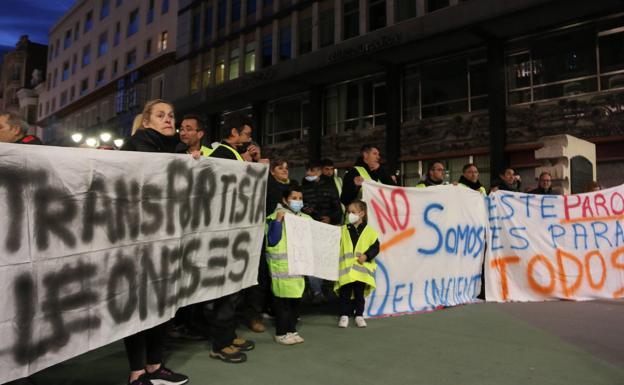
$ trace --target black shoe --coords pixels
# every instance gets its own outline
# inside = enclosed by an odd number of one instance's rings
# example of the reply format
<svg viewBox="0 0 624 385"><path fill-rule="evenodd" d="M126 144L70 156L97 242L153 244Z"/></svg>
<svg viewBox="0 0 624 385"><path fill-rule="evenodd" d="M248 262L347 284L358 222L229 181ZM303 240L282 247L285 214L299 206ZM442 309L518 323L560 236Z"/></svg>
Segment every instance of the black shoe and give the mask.
<svg viewBox="0 0 624 385"><path fill-rule="evenodd" d="M242 338L235 338L232 342L232 346L236 348L241 351L249 351L254 349L255 348L255 344L253 341L244 339Z"/></svg>
<svg viewBox="0 0 624 385"><path fill-rule="evenodd" d="M211 350L209 354L211 358L219 359L225 362L230 363L241 363L246 361L247 357L245 353L240 352L240 350L232 346L228 346L218 351Z"/></svg>
<svg viewBox="0 0 624 385"><path fill-rule="evenodd" d="M151 373L146 373L145 377L154 385L181 385L186 383L190 380L188 377L182 374L176 373L165 367L162 364L161 367L155 371Z"/></svg>
<svg viewBox="0 0 624 385"><path fill-rule="evenodd" d="M196 332L184 325L180 325L169 330L168 335L171 338L177 339L192 340L202 340L206 338L201 334Z"/></svg>
<svg viewBox="0 0 624 385"><path fill-rule="evenodd" d="M145 374L143 374L137 379L133 381L128 383L128 385L153 385L153 383L148 379L147 379Z"/></svg>

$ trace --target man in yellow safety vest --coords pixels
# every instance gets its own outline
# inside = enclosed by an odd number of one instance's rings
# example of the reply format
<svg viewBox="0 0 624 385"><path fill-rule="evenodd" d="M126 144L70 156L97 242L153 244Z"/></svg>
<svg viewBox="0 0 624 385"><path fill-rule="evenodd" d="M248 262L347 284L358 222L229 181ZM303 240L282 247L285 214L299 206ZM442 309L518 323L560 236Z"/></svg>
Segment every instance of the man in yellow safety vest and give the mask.
<svg viewBox="0 0 624 385"><path fill-rule="evenodd" d="M342 193L340 197L341 202L346 206L356 199L361 199L361 186L365 180L371 180L390 185L396 185L395 181L392 177L380 164L380 152L376 145L366 144L361 147L360 154L355 163L353 168L348 169L343 178L343 182Z"/></svg>

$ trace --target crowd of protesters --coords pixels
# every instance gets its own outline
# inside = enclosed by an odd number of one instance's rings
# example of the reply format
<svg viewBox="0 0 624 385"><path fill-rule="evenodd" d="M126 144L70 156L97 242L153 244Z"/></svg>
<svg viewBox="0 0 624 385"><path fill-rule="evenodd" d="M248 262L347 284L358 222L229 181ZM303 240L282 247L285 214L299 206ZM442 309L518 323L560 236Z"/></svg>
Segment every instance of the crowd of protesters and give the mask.
<svg viewBox="0 0 624 385"><path fill-rule="evenodd" d="M367 326L363 316L365 296L374 288L375 259L380 249L377 233L366 222L367 205L362 201L362 185L365 179L396 186L396 177L383 168L379 148L372 145L363 145L353 166L340 178L331 159L325 159L307 164L305 176L300 182L290 179L288 159L276 157L270 160L262 157L260 146L252 141L253 123L246 115L230 114L221 125L222 141L204 145L206 127L198 115L185 115L177 128L173 104L163 100L151 100L145 104L143 111L135 120L131 135L122 146L121 150L158 153L186 153L195 158L210 157L242 162L261 162L269 165L266 200L266 222L265 239L260 259L257 285L215 300L179 309L174 320L137 333L124 339L130 370L128 384L135 385L168 384L179 385L188 382L188 377L165 367L163 361L164 337L211 340L210 357L229 363L245 363L249 351L255 348L254 342L237 335L237 325L242 322L254 332L265 333L267 314L275 318L275 342L289 346L305 342L296 327L300 313L299 306L302 298L312 304L325 304L330 298L338 303L339 313L338 327L347 328L353 316L356 326L362 328ZM283 220L286 213L342 227L339 280L334 283L317 278L289 275L286 254L287 240ZM36 136L28 134L26 122L14 113L0 112L0 143L43 144ZM424 188L449 183L443 162L431 161L419 186ZM486 187L480 182L478 167L473 164L466 164L456 185L486 194ZM511 167L501 171L491 190L521 191L521 180ZM551 173L541 172L537 187L527 192L535 194L554 194ZM594 181L587 191L601 189Z"/></svg>

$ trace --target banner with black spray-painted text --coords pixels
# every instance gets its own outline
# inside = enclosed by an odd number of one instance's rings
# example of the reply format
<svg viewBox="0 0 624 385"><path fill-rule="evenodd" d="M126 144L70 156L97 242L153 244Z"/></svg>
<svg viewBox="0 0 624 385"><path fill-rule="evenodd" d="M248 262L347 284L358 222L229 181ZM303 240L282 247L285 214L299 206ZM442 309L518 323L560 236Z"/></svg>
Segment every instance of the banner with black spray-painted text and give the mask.
<svg viewBox="0 0 624 385"><path fill-rule="evenodd" d="M177 308L193 303L213 299L238 291L255 283L263 236L267 167L263 165L216 159L195 160L186 155L141 153L0 144L0 293L0 383L23 377L82 353L164 322L173 316Z"/></svg>
<svg viewBox="0 0 624 385"><path fill-rule="evenodd" d="M367 300L366 316L376 316L432 310L439 306L451 306L474 301L480 292L482 263L484 255L487 223L485 207L485 198L482 194L461 186L446 185L423 188L408 188L388 186L367 181L363 186L363 198L368 205L368 223L379 232L381 252L377 258L376 289Z"/></svg>
<svg viewBox="0 0 624 385"><path fill-rule="evenodd" d="M550 195L537 195L500 191L490 194L488 208L491 233L485 267L486 297L488 301L540 301L556 299L585 300L600 298L624 298L624 185L616 187L591 193L564 196Z"/></svg>

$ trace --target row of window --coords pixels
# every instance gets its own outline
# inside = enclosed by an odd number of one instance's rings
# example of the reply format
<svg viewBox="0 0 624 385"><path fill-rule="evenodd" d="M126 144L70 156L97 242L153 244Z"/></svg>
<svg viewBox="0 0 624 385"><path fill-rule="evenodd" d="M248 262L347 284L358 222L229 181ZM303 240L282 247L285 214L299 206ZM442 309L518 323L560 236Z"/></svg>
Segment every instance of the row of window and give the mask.
<svg viewBox="0 0 624 385"><path fill-rule="evenodd" d="M256 42L250 42L245 45L244 57L240 58L240 49L236 48L232 49L227 56L222 52L217 52L215 63L214 79L212 79L213 74L212 67L211 52L200 55L191 60L190 77L190 91L192 94L197 92L204 88L208 87L212 84L221 84L226 80L234 80L240 76L241 70L245 73L249 73L256 70ZM226 58L227 60L227 68L228 70L226 74Z"/></svg>
<svg viewBox="0 0 624 385"><path fill-rule="evenodd" d="M76 21L75 26L65 31L62 44L63 50L70 48L74 42L78 40L81 32L80 25L80 21ZM130 37L139 31L139 7L128 13L128 22L126 30L126 37ZM93 29L93 22L94 14L93 10L89 10L85 15L83 22L83 28L82 33L85 34ZM111 6L111 0L100 0L99 15L99 19L103 20L109 15ZM50 44L48 52L48 61L51 61L59 55L61 43L58 37L55 42ZM154 19L154 14L156 5L154 0L148 0L148 6L146 14L146 24L148 25L152 23ZM121 23L117 21L115 25L114 46L119 43L121 36ZM166 14L169 10L169 0L161 0L161 14ZM122 0L115 0L115 6L118 7L122 5Z"/></svg>
<svg viewBox="0 0 624 385"><path fill-rule="evenodd" d="M249 48L252 44L255 48L255 33L251 33L245 36L245 72L251 72L257 67L262 68L270 66L278 62L288 60L294 56L293 48L299 56L312 51L313 41L313 28L312 9L308 8L297 13L297 40L293 43L293 20L290 16L280 20L275 39L272 24L262 28L260 45L257 53L251 52ZM210 76L213 72L209 69L201 70L211 66L204 60L194 59L191 68L191 93L196 92L210 84L219 84L224 80L231 80L238 77L241 70L238 58L240 49L237 38L229 44L233 47L229 56L225 53L219 54L215 64L216 75L214 82L201 74L206 74ZM330 46L334 44L335 35L334 31L336 14L333 0L326 0L319 3L318 44L320 48ZM207 6L204 10L203 21L200 12L193 13L191 39L196 48L202 35L204 42L209 42L213 35L213 6ZM359 0L343 0L343 33L344 39L358 36L360 32L359 25ZM385 0L370 0L369 5L370 24L369 31L386 26L386 5ZM407 7L399 0L396 3L397 10L414 9L414 13L407 13L403 19L416 16L415 11L416 0L408 0L414 6ZM448 2L428 1L429 10L435 10L448 6ZM225 9L225 0L218 0L217 9ZM224 26L219 21L218 26L219 30ZM273 45L277 45L275 58ZM246 8L255 10L255 0L251 8ZM256 64L256 54L259 58ZM217 50L224 50L223 46ZM253 64L248 65L251 60Z"/></svg>
<svg viewBox="0 0 624 385"><path fill-rule="evenodd" d="M75 53L70 60L64 62L61 67L61 83L67 80L76 73L78 66L78 57ZM105 55L108 51L108 34L105 32L100 35L98 43L97 56L99 58ZM90 65L91 61L91 45L89 43L83 48L79 67L84 68ZM156 52L159 53L167 50L168 32L164 31L160 33L157 43ZM126 59L124 69L127 70L131 69L137 64L136 55L136 48L126 53ZM48 76L47 90L54 89L58 84L58 69L54 69ZM153 40L150 38L145 41L144 46L144 59L147 60L153 55ZM113 76L117 74L117 59L113 64ZM115 39L112 45L116 46L118 42Z"/></svg>
<svg viewBox="0 0 624 385"><path fill-rule="evenodd" d="M106 66L97 70L93 89L97 88L105 84L109 80L115 79L120 73L119 59L115 59L112 63L110 72L110 76L107 80L106 73ZM137 49L135 48L125 54L123 65L123 71L129 71L136 67L137 63ZM61 92L58 108L61 108L74 101L76 95L75 90L75 86L72 85L69 89ZM89 76L80 81L79 93L79 97L86 95L89 91ZM49 100L45 105L45 116L56 110L56 98L52 98L51 103ZM144 55L144 59L149 59L152 54L152 40L148 39L145 44ZM159 41L158 48L159 51L167 49L167 32L163 32L164 38ZM69 63L67 62L63 64L62 81L67 80L70 72ZM56 87L58 74L55 70L47 86ZM39 110L39 117L44 116L43 111L43 103L40 103ZM72 66L71 73L75 74L75 57Z"/></svg>
<svg viewBox="0 0 624 385"><path fill-rule="evenodd" d="M359 0L343 0L341 8L335 9L335 0L325 0L319 2L319 47L325 47L334 44L334 21L336 17L342 17L342 28L341 35L343 40L359 36L361 31L360 22L361 5ZM206 44L217 38L224 38L228 9L226 0L216 0L215 4L211 2L201 10L197 9L193 11L191 23L191 42L194 48L198 48L202 41ZM299 55L312 51L312 7L300 11L298 16L299 46ZM367 5L368 9L368 18L366 31L372 31L385 27L388 19L387 15L386 0L369 0ZM416 0L395 0L394 5L395 19L400 22L417 16ZM241 0L232 0L229 18L231 28L229 32L237 32L240 28L239 21L241 17ZM426 12L432 12L449 6L449 0L426 0ZM246 0L246 7L247 26L255 22L256 0ZM263 18L273 15L273 0L263 0ZM280 2L280 8L287 8L293 5L291 1ZM280 27L280 34L290 34L290 28ZM291 57L290 52L280 53L280 59L284 56L288 59ZM291 51L289 46L282 51Z"/></svg>
<svg viewBox="0 0 624 385"><path fill-rule="evenodd" d="M624 26L596 32L596 29L571 31L533 41L529 51L516 52L512 50L507 56L506 69L508 104L513 105L528 101L551 99L605 90L624 89ZM487 64L483 50L459 56L408 66L404 68L401 84L401 116L403 122L414 122L422 119L488 109ZM327 86L323 95L323 134L330 134L385 125L387 92L385 77L380 74ZM265 124L265 143L270 144L295 139L301 139L309 127L309 101L306 95L269 102ZM527 95L524 100L515 96L522 92ZM534 58L526 63L518 58ZM543 44L551 48L540 50ZM586 39L592 44L582 44Z"/></svg>
<svg viewBox="0 0 624 385"><path fill-rule="evenodd" d="M507 57L507 101L509 105L525 103L624 87L624 30L622 26L624 19L620 18L595 25L588 25L573 31L537 38L527 47L517 50Z"/></svg>

